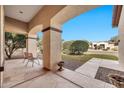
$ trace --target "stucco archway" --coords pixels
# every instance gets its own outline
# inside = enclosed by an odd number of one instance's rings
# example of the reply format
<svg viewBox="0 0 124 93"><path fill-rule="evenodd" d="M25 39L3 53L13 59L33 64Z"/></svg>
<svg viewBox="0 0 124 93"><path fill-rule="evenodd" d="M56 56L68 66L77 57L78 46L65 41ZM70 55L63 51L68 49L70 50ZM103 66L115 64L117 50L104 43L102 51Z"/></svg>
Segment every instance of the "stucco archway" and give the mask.
<svg viewBox="0 0 124 93"><path fill-rule="evenodd" d="M27 37L26 44L26 48L28 52L33 54L34 57L37 57L37 32L41 32L42 28L43 30L43 25L41 24L42 25L38 25L34 27L28 32Z"/></svg>
<svg viewBox="0 0 124 93"><path fill-rule="evenodd" d="M50 22L50 26L48 27L44 30L43 31L46 35L46 39L49 34L50 39L47 41L46 42L50 43L50 46L44 46L48 48L46 49L50 51L49 52L47 51L43 51L47 54L45 55L50 55L46 57L50 58L45 61L47 64L48 62L47 67L48 68L52 70L56 70L57 68L57 64L60 60L61 62L61 40L62 42L61 35L61 31L62 33L61 27L63 23L71 19L76 16L80 15L81 14L97 7L99 6L93 5L79 5L73 6L74 5L69 5L65 7L60 11L53 17L51 18ZM48 65L49 63L49 67Z"/></svg>

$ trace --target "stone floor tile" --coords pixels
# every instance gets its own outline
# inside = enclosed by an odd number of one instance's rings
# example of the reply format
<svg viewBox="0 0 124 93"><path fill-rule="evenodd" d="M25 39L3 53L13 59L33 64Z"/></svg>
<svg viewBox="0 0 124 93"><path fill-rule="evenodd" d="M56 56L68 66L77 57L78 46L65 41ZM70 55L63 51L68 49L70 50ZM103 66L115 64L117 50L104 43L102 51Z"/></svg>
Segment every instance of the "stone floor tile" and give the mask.
<svg viewBox="0 0 124 93"><path fill-rule="evenodd" d="M71 81L80 86L87 88L98 88L96 87L104 88L105 84L105 82L102 82L102 81L91 78L88 77L79 73L66 69L65 69L61 72L57 72L57 74Z"/></svg>
<svg viewBox="0 0 124 93"><path fill-rule="evenodd" d="M17 88L26 88L24 87L29 88L65 88L63 87L70 88L80 88L78 86L70 82L65 79L64 79L57 75L51 72L49 72L44 75L34 79L34 80L29 81L24 83L14 87Z"/></svg>

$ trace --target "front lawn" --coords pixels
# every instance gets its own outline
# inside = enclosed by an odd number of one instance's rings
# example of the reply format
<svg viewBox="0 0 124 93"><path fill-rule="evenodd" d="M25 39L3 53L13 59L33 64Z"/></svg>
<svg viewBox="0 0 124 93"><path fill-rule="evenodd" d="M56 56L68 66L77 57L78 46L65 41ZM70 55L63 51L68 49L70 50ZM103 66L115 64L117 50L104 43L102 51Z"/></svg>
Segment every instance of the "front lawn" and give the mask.
<svg viewBox="0 0 124 93"><path fill-rule="evenodd" d="M98 54L91 54L77 55L70 55L62 54L62 60L69 61L76 61L84 63L93 58L98 58L112 60L118 60L118 57L112 55Z"/></svg>

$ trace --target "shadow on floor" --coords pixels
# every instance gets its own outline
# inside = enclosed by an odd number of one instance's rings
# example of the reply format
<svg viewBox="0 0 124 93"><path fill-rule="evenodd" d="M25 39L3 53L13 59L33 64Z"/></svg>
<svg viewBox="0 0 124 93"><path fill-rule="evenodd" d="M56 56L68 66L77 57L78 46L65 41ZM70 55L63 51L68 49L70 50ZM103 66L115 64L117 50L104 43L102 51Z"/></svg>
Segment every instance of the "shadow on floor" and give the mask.
<svg viewBox="0 0 124 93"><path fill-rule="evenodd" d="M74 71L75 70L82 65L84 64L81 62L75 61L77 62L73 61L65 61L64 59L65 64L64 62L64 67L66 68Z"/></svg>

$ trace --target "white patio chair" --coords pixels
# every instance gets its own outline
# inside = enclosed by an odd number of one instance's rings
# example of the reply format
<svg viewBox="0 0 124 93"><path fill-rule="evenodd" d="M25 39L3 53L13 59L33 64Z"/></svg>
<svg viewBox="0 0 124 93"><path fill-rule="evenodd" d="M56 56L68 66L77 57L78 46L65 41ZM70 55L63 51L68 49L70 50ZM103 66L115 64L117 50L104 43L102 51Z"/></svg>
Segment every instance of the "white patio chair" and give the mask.
<svg viewBox="0 0 124 93"><path fill-rule="evenodd" d="M40 65L40 62L37 57L33 57L33 54L32 53L28 53L27 60L28 58L28 61L26 65L27 66L29 62L32 62L32 68L34 66L34 62L35 63L39 65ZM36 63L35 60L38 60L38 63Z"/></svg>

